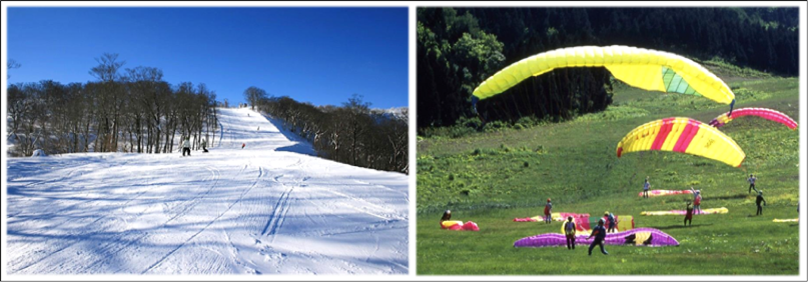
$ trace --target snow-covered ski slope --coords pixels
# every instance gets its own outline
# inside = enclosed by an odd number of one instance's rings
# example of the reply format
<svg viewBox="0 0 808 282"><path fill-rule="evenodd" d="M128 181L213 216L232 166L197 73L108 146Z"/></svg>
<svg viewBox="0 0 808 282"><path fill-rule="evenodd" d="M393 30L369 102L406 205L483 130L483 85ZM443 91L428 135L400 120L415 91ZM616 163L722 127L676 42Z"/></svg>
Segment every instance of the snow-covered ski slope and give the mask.
<svg viewBox="0 0 808 282"><path fill-rule="evenodd" d="M315 157L309 144L296 141L263 116L248 109L220 109L221 130L210 153L192 151L192 157L180 157L180 152L152 155L146 154L96 153L9 159L7 182L7 246L3 249L7 274L376 274L406 274L408 270L408 177L403 174L359 168Z"/></svg>

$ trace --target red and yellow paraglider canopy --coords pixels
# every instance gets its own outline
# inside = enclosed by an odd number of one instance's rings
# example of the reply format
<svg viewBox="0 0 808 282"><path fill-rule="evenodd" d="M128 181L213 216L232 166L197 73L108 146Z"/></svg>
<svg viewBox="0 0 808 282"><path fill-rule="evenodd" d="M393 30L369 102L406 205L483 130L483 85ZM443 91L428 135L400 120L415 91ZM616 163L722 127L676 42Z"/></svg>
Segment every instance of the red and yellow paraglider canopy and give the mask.
<svg viewBox="0 0 808 282"><path fill-rule="evenodd" d="M621 157L624 153L653 150L679 152L703 157L719 161L738 168L745 158L744 152L732 139L711 126L689 118L673 117L653 121L642 125L629 132L617 145L617 156Z"/></svg>

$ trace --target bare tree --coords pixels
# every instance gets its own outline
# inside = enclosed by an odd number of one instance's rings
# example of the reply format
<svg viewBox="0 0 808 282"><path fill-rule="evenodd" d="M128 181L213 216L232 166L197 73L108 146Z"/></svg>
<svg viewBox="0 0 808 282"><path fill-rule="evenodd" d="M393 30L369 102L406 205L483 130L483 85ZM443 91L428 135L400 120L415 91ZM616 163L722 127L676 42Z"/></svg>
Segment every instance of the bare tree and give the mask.
<svg viewBox="0 0 808 282"><path fill-rule="evenodd" d="M350 145L351 159L351 164L357 165L357 157L359 156L361 148L364 144L360 141L369 128L370 121L368 116L370 103L363 103L361 95L354 94L344 106L349 112L347 116L348 120L348 128L347 128Z"/></svg>
<svg viewBox="0 0 808 282"><path fill-rule="evenodd" d="M363 102L361 96L355 95L341 107L331 106L316 107L307 103L300 103L288 97L277 97L263 98L256 102L260 111L265 111L274 117L283 120L283 127L310 141L319 155L340 162L371 168L408 173L408 129L407 112L403 111L397 115L393 115L383 112L374 112L369 109L370 103Z"/></svg>
<svg viewBox="0 0 808 282"><path fill-rule="evenodd" d="M90 152L131 152L148 153L171 152L176 131L192 134L200 139L217 128L215 93L202 84L195 88L189 83L182 84L175 89L162 79L162 71L156 68L142 67L127 69L123 76L118 73L124 63L117 60L117 54L105 54L95 60L100 64L89 71L99 80L85 84L75 83L65 85L49 80L33 83L10 85L8 89L8 137L15 144L9 154L20 156L30 155L34 149L41 148L50 153Z"/></svg>
<svg viewBox="0 0 808 282"><path fill-rule="evenodd" d="M263 89L253 86L250 87L244 91L244 94L245 98L251 106L254 111L255 107L258 102L267 98L267 93Z"/></svg>
<svg viewBox="0 0 808 282"><path fill-rule="evenodd" d="M8 75L7 73L7 78L10 78L10 72L12 69L16 69L21 67L21 64L20 64L13 59L9 59L7 62L7 69Z"/></svg>

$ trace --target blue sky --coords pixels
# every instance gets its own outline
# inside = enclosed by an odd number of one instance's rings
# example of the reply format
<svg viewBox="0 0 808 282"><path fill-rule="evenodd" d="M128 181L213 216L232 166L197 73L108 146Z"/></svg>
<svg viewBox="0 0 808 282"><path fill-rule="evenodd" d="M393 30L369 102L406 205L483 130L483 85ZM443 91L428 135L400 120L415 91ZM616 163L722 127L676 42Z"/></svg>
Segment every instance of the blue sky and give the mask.
<svg viewBox="0 0 808 282"><path fill-rule="evenodd" d="M173 85L183 82L204 83L216 93L218 101L244 102L243 91L251 86L256 86L275 96L288 96L296 100L317 105L340 105L354 94L363 95L374 109L408 106L408 8L373 8L136 8L30 8L8 7L8 58L17 61L22 67L10 71L9 83L32 82L48 79L64 83L93 81L97 79L88 73L102 53L119 53L119 60L125 61L124 69L144 66L161 68L165 80Z"/></svg>

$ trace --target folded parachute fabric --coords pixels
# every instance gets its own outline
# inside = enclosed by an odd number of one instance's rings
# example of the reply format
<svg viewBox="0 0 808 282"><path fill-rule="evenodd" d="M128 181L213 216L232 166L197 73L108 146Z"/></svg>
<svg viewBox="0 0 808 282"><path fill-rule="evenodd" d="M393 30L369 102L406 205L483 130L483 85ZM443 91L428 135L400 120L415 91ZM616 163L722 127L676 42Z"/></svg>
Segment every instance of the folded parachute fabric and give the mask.
<svg viewBox="0 0 808 282"><path fill-rule="evenodd" d="M462 227L458 230L471 231L478 231L480 230L477 224L471 221L469 221L462 225ZM453 229L456 230L458 229Z"/></svg>
<svg viewBox="0 0 808 282"><path fill-rule="evenodd" d="M461 221L442 221L441 224L441 228L443 229L447 229L455 225L463 225L463 222Z"/></svg>
<svg viewBox="0 0 808 282"><path fill-rule="evenodd" d="M626 231L634 229L634 223L633 216L625 215L615 215L615 219L617 222L616 230L621 231ZM601 218L604 222L604 226L608 228L609 224L610 224L609 220L607 216L602 216ZM592 222L592 226L596 226L597 224L596 222Z"/></svg>
<svg viewBox="0 0 808 282"><path fill-rule="evenodd" d="M687 194L691 194L694 192L691 190L649 190L648 192L648 196L650 197L663 196L674 195ZM641 197L643 196L643 192L641 192L637 195Z"/></svg>
<svg viewBox="0 0 808 282"><path fill-rule="evenodd" d="M604 216L600 218L575 218L576 228L578 231L591 232L591 226L597 226L597 219L603 219L605 224L604 226L608 228L609 222L608 217ZM631 230L635 228L635 225L633 216L627 215L615 215L615 219L617 222L616 230L619 232ZM564 233L563 224L562 225L561 233Z"/></svg>
<svg viewBox="0 0 808 282"><path fill-rule="evenodd" d="M514 218L513 221L516 222L534 222L538 221L537 219L533 218Z"/></svg>
<svg viewBox="0 0 808 282"><path fill-rule="evenodd" d="M466 222L465 224L461 221L445 221L441 222L442 229L456 230L471 231L479 231L479 228L477 224L471 221Z"/></svg>
<svg viewBox="0 0 808 282"><path fill-rule="evenodd" d="M793 219L774 219L773 222L799 222L799 219L797 218Z"/></svg>
<svg viewBox="0 0 808 282"><path fill-rule="evenodd" d="M624 245L629 244L639 246L650 246L654 247L661 246L678 246L679 244L677 240L664 232L653 228L637 228L627 231L607 234L603 244L612 245ZM566 239L565 235L557 233L547 233L523 238L518 240L514 243L514 247L539 247L566 246ZM595 238L587 239L590 234L580 234L576 236L576 244L582 245L592 243Z"/></svg>
<svg viewBox="0 0 808 282"><path fill-rule="evenodd" d="M641 212L641 215L649 216L662 215L685 215L687 211L683 210L671 210L669 211L645 211ZM716 214L724 214L728 213L728 209L724 207L720 208L705 209L698 213L694 210L693 215Z"/></svg>
<svg viewBox="0 0 808 282"><path fill-rule="evenodd" d="M551 213L551 216L554 221L566 221L568 217L572 216L574 218L589 218L590 216L587 212L586 214L572 213L559 212L557 213Z"/></svg>

